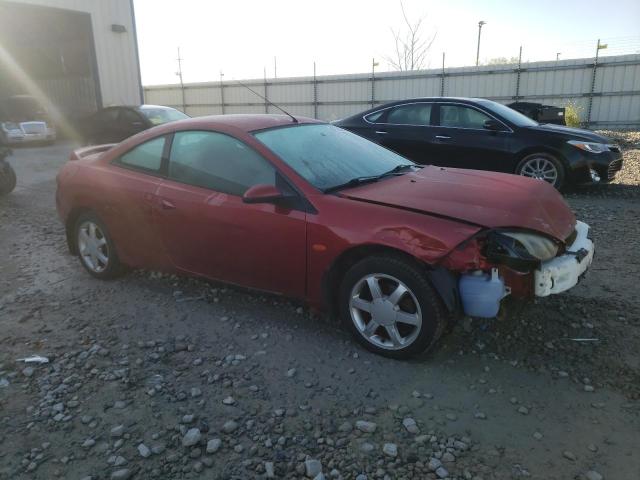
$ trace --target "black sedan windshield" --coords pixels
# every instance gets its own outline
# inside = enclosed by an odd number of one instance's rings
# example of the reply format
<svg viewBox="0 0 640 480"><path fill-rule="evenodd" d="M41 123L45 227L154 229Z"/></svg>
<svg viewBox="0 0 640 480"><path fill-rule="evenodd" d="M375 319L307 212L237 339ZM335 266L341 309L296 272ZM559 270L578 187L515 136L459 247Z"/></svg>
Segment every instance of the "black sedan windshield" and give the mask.
<svg viewBox="0 0 640 480"><path fill-rule="evenodd" d="M538 123L530 118L515 110L502 104L488 100L478 100L478 104L486 108L502 117L508 121L519 127L526 127L539 125Z"/></svg>
<svg viewBox="0 0 640 480"><path fill-rule="evenodd" d="M158 125L170 122L184 119L189 118L189 116L177 110L170 108L141 108L140 110L143 115L154 125Z"/></svg>
<svg viewBox="0 0 640 480"><path fill-rule="evenodd" d="M400 165L414 165L412 162L397 154L359 136L337 127L325 124L308 124L296 126L276 128L259 132L254 135L306 180L320 190L329 190L359 178L382 176Z"/></svg>

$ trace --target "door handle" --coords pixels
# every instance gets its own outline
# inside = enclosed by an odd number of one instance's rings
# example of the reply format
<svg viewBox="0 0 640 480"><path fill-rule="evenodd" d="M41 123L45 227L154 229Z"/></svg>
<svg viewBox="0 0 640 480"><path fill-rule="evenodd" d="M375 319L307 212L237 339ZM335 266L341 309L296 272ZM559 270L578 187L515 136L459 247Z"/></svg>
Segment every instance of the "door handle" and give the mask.
<svg viewBox="0 0 640 480"><path fill-rule="evenodd" d="M176 208L176 206L171 202L165 199L162 199L160 202L162 209L167 210L171 210Z"/></svg>
<svg viewBox="0 0 640 480"><path fill-rule="evenodd" d="M452 138L450 136L440 135L436 135L435 138L437 139L444 140L448 140Z"/></svg>
<svg viewBox="0 0 640 480"><path fill-rule="evenodd" d="M375 131L376 134L385 135L389 133L386 131L379 130Z"/></svg>

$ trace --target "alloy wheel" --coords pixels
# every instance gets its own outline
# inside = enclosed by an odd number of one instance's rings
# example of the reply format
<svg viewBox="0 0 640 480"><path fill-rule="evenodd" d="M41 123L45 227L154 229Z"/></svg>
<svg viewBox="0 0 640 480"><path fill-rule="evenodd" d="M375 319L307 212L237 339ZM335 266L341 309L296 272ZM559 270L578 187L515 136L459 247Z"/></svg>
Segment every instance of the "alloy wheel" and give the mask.
<svg viewBox="0 0 640 480"><path fill-rule="evenodd" d="M391 350L398 350L406 348L414 342L419 335L422 325L422 315L419 303L411 290L402 282L395 277L383 274L368 274L355 284L349 298L349 309L352 321L359 333L370 343L380 348Z"/></svg>
<svg viewBox="0 0 640 480"><path fill-rule="evenodd" d="M88 269L96 273L101 273L107 268L109 261L109 247L105 236L99 225L91 221L84 221L80 226L78 230L78 249L83 262Z"/></svg>
<svg viewBox="0 0 640 480"><path fill-rule="evenodd" d="M545 181L555 186L558 180L558 170L555 164L547 158L543 157L533 157L524 163L520 171L520 175L536 179Z"/></svg>

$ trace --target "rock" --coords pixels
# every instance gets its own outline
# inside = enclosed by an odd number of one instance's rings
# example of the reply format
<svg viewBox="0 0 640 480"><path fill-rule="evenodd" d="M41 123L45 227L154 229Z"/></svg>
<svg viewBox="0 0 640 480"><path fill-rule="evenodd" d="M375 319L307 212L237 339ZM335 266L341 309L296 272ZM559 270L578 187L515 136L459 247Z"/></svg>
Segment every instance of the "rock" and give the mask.
<svg viewBox="0 0 640 480"><path fill-rule="evenodd" d="M458 417L457 416L456 414L452 413L448 413L444 416L450 421L456 421Z"/></svg>
<svg viewBox="0 0 640 480"><path fill-rule="evenodd" d="M524 406L520 406L517 410L520 414L524 415L528 415L529 414L529 410L528 408Z"/></svg>
<svg viewBox="0 0 640 480"><path fill-rule="evenodd" d="M574 453L570 451L564 451L563 453L563 457L569 460L574 461L576 460L576 457Z"/></svg>
<svg viewBox="0 0 640 480"><path fill-rule="evenodd" d="M26 377L30 377L33 376L34 372L34 368L32 367L27 367L22 370L22 374Z"/></svg>
<svg viewBox="0 0 640 480"><path fill-rule="evenodd" d="M314 480L326 480L326 478L325 476L322 472L320 473L315 477L314 476Z"/></svg>
<svg viewBox="0 0 640 480"><path fill-rule="evenodd" d="M223 432L227 433L231 433L238 429L238 423L233 420L228 420L230 421L225 422L222 428Z"/></svg>
<svg viewBox="0 0 640 480"><path fill-rule="evenodd" d="M376 431L377 425L376 423L362 420L358 420L355 425L357 429L365 433L372 433Z"/></svg>
<svg viewBox="0 0 640 480"><path fill-rule="evenodd" d="M124 433L125 429L123 425L120 425L113 427L110 432L111 436L115 438L117 438L121 437Z"/></svg>
<svg viewBox="0 0 640 480"><path fill-rule="evenodd" d="M306 477L315 479L322 471L322 465L319 460L309 458L309 459L305 460L304 464L305 470Z"/></svg>
<svg viewBox="0 0 640 480"><path fill-rule="evenodd" d="M586 480L603 480L603 476L599 473L597 471L591 470L587 472L586 471L585 476Z"/></svg>
<svg viewBox="0 0 640 480"><path fill-rule="evenodd" d="M292 368L288 370L286 374L287 377L291 378L295 376L297 371L295 368Z"/></svg>
<svg viewBox="0 0 640 480"><path fill-rule="evenodd" d="M484 420L488 418L487 417L485 413L481 412L476 412L474 415L475 418L478 419Z"/></svg>
<svg viewBox="0 0 640 480"><path fill-rule="evenodd" d="M367 442L363 442L360 446L360 450L365 453L369 453L373 451L375 447L371 443Z"/></svg>
<svg viewBox="0 0 640 480"><path fill-rule="evenodd" d="M448 452L445 452L442 456L442 462L449 463L455 462L456 458L455 457L452 453Z"/></svg>
<svg viewBox="0 0 640 480"><path fill-rule="evenodd" d="M137 448L140 455L141 456L144 458L148 458L151 454L151 452L149 448L143 443L140 443Z"/></svg>
<svg viewBox="0 0 640 480"><path fill-rule="evenodd" d="M221 440L217 438L216 438L209 440L207 444L206 451L208 453L214 453L218 451L220 449L221 445Z"/></svg>
<svg viewBox="0 0 640 480"><path fill-rule="evenodd" d="M543 435L539 432L535 431L533 435L533 438L537 440L541 440L543 437Z"/></svg>
<svg viewBox="0 0 640 480"><path fill-rule="evenodd" d="M275 478L274 463L272 462L265 462L264 466L265 470L266 478Z"/></svg>
<svg viewBox="0 0 640 480"><path fill-rule="evenodd" d="M132 473L129 469L121 469L114 471L111 475L111 480L126 480L130 478Z"/></svg>
<svg viewBox="0 0 640 480"><path fill-rule="evenodd" d="M187 431L182 440L182 445L185 447L190 447L195 445L199 442L202 437L201 431L197 428L192 428Z"/></svg>
<svg viewBox="0 0 640 480"><path fill-rule="evenodd" d="M446 478L449 476L449 472L443 467L439 467L435 472L438 478Z"/></svg>
<svg viewBox="0 0 640 480"><path fill-rule="evenodd" d="M419 433L419 429L414 419L412 418L405 418L402 423L405 428L408 432L412 434L416 434Z"/></svg>
<svg viewBox="0 0 640 480"><path fill-rule="evenodd" d="M392 443L385 443L382 450L385 455L396 458L397 454L398 454L397 445Z"/></svg>
<svg viewBox="0 0 640 480"><path fill-rule="evenodd" d="M431 458L427 466L428 466L429 470L431 471L435 471L442 466L442 463L439 459L435 458Z"/></svg>
<svg viewBox="0 0 640 480"><path fill-rule="evenodd" d="M231 396L229 396L224 399L223 399L222 403L226 405L233 405L236 403L235 399Z"/></svg>
<svg viewBox="0 0 640 480"><path fill-rule="evenodd" d="M95 445L96 441L90 437L83 442L82 447L87 449L91 448Z"/></svg>

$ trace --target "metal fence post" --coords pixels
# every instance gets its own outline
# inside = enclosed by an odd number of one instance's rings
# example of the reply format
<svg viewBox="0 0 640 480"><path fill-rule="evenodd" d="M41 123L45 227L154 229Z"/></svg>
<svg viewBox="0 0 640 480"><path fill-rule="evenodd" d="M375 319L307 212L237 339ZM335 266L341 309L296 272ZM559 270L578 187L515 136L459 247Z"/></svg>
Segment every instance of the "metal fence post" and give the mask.
<svg viewBox="0 0 640 480"><path fill-rule="evenodd" d="M597 42L596 52L593 65L591 85L590 87L589 98L586 123L588 127L591 122L591 117L592 111L593 99L595 88L596 75L598 63L599 51L601 49L600 38Z"/></svg>
<svg viewBox="0 0 640 480"><path fill-rule="evenodd" d="M224 116L225 113L225 109L224 92L224 88L223 79L224 75L222 71L220 73L220 89L221 107L221 111Z"/></svg>
<svg viewBox="0 0 640 480"><path fill-rule="evenodd" d="M314 114L314 118L318 119L318 96L317 87L316 66L316 62L314 62L313 65L313 98Z"/></svg>
<svg viewBox="0 0 640 480"><path fill-rule="evenodd" d="M264 93L265 101L264 103L265 113L269 113L268 106L268 102L267 100L268 96L266 67L264 67ZM274 58L274 69L275 67L275 56Z"/></svg>
<svg viewBox="0 0 640 480"><path fill-rule="evenodd" d="M517 70L516 87L515 96L514 98L517 102L519 98L520 86L521 78L521 74L522 68L521 70L522 52L522 47L521 45L519 50L518 65Z"/></svg>
<svg viewBox="0 0 640 480"><path fill-rule="evenodd" d="M441 81L440 96L442 97L444 96L445 86L445 52L443 52L442 55L442 66Z"/></svg>
<svg viewBox="0 0 640 480"><path fill-rule="evenodd" d="M375 62L375 58L372 58L372 66L371 87L371 108L373 108L375 104L375 66L378 64Z"/></svg>

